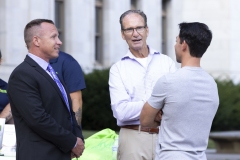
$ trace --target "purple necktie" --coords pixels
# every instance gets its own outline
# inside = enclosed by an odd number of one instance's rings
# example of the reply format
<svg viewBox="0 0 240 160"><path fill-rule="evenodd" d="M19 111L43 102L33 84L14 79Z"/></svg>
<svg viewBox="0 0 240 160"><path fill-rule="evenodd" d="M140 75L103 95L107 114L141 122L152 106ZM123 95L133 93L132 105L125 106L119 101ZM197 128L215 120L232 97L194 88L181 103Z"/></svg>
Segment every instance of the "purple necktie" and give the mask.
<svg viewBox="0 0 240 160"><path fill-rule="evenodd" d="M61 92L67 106L68 110L71 116L70 107L68 102L68 98L65 90L62 84L56 74L54 70L51 66L50 63L47 68L47 69L50 73L52 75L53 79L56 83Z"/></svg>

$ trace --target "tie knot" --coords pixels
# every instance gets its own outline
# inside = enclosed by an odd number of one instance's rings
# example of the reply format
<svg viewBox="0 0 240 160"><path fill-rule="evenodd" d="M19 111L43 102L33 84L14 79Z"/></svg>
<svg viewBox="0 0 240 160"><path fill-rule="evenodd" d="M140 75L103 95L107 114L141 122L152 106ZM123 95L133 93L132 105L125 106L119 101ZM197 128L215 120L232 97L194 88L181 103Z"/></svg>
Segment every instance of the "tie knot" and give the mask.
<svg viewBox="0 0 240 160"><path fill-rule="evenodd" d="M49 63L48 65L47 70L50 71L54 69L52 67Z"/></svg>
<svg viewBox="0 0 240 160"><path fill-rule="evenodd" d="M51 76L56 80L59 80L54 70L50 64L49 64L47 68L47 71L50 72Z"/></svg>

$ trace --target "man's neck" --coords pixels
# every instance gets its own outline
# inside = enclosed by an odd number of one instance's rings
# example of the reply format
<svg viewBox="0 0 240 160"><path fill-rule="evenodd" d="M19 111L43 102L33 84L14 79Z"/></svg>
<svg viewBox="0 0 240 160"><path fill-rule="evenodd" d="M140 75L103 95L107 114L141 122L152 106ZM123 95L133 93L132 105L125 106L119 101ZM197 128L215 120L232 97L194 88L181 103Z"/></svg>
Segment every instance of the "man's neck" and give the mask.
<svg viewBox="0 0 240 160"><path fill-rule="evenodd" d="M149 50L148 46L143 47L141 50L134 50L130 49L131 53L137 58L144 58L148 56L149 54Z"/></svg>
<svg viewBox="0 0 240 160"><path fill-rule="evenodd" d="M181 65L181 67L189 66L192 67L200 67L200 62L201 58L193 57L188 57L187 59L183 59Z"/></svg>
<svg viewBox="0 0 240 160"><path fill-rule="evenodd" d="M50 59L46 58L47 57L43 55L45 54L41 53L38 49L30 49L28 50L29 52L30 53L46 61L47 62L49 62Z"/></svg>

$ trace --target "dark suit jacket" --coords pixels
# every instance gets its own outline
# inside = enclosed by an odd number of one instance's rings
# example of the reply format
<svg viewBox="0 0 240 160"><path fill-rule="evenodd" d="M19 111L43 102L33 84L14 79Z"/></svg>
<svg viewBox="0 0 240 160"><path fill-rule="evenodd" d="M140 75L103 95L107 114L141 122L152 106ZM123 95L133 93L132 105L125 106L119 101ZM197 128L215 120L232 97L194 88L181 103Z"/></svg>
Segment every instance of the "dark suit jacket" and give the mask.
<svg viewBox="0 0 240 160"><path fill-rule="evenodd" d="M71 122L71 117L61 93L57 85L51 77L33 60L28 56L26 56L25 60L13 71L9 79L8 94L10 102L16 130L17 146L16 156L17 160L70 160L71 149L75 146L78 136L83 139L82 132L76 121L73 110L72 113L73 126ZM71 100L68 93L69 102L71 107Z"/></svg>

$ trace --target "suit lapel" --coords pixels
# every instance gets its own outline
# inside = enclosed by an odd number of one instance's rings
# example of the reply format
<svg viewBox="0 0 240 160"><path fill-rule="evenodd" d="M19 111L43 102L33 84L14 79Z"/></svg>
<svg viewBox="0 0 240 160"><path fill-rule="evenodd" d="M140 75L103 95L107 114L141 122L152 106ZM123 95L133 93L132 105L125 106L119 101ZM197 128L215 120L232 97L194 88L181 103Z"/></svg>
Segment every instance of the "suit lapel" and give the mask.
<svg viewBox="0 0 240 160"><path fill-rule="evenodd" d="M31 58L28 56L27 55L24 61L26 62L32 67L39 73L45 77L51 84L55 90L56 90L58 94L61 98L66 108L68 108L66 104L63 96L59 88L56 83L48 73L41 67ZM69 97L67 93L68 99ZM65 86L64 87L65 89Z"/></svg>

